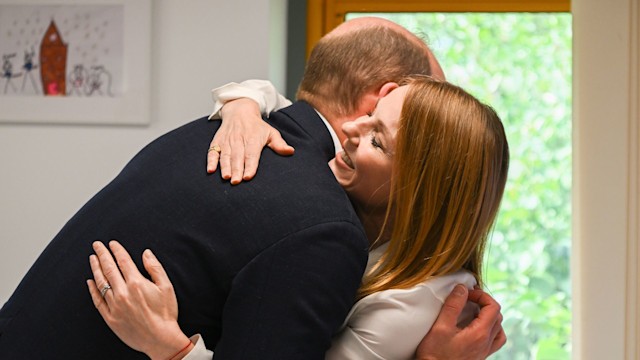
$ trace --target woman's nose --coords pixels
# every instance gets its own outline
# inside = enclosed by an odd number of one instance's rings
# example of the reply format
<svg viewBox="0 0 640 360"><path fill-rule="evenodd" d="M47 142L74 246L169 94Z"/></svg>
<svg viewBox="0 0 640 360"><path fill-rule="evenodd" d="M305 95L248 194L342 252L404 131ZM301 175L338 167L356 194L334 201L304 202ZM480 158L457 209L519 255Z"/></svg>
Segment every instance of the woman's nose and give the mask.
<svg viewBox="0 0 640 360"><path fill-rule="evenodd" d="M352 143L357 146L359 142L359 133L358 128L357 121L348 121L350 122L345 122L342 126L343 133L346 135L348 141Z"/></svg>

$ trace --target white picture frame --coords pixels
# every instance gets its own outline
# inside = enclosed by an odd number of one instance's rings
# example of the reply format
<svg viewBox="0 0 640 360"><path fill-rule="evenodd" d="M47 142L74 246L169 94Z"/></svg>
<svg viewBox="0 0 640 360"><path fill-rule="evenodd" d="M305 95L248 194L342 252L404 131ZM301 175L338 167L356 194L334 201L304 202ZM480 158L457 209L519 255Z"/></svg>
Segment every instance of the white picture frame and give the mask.
<svg viewBox="0 0 640 360"><path fill-rule="evenodd" d="M121 59L121 68L118 62L118 93L106 95L106 89L101 89L88 95L70 93L67 89L64 96L34 95L8 91L17 88L16 84L6 84L13 79L4 71L0 72L0 91L4 90L5 94L0 94L0 122L19 123L74 124L144 125L150 122L151 13L151 0L0 0L0 17L4 8L6 14L14 11L18 13L16 5L20 7L31 7L28 11L37 11L40 6L44 14L52 8L73 11L84 8L99 12L101 7L115 9L120 16L111 23L107 20L96 21L96 29L100 26L113 26L115 22L119 28L114 31L102 31L109 36L118 33L117 40L113 42L117 48L117 59ZM21 54L2 54L3 37L0 33L0 64L3 64L4 56L11 56L19 66ZM38 82L36 80L27 81L25 68L23 64L22 73L25 77L22 82L22 91L30 85ZM24 26L18 24L18 20L12 20L15 27L24 32ZM40 91L45 91L44 77L40 77ZM49 21L45 15L38 15L38 22ZM66 64L65 82L69 73L71 64ZM74 26L78 29L79 19ZM66 23L67 27L71 21L67 19ZM90 21L85 21L88 29ZM119 30L123 34L120 41ZM87 19L91 16L87 10ZM35 94L37 86L33 84ZM109 54L111 60L114 54ZM97 84L105 81L96 81Z"/></svg>

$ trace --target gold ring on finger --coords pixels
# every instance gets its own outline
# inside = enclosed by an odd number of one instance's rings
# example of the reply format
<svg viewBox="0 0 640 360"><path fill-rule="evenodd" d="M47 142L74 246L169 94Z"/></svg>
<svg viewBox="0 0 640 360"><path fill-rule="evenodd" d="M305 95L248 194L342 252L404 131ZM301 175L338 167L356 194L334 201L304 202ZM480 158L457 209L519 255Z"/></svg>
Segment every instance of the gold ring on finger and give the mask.
<svg viewBox="0 0 640 360"><path fill-rule="evenodd" d="M213 151L217 152L219 154L221 153L221 149L219 145L215 144L209 148L208 151L208 152Z"/></svg>

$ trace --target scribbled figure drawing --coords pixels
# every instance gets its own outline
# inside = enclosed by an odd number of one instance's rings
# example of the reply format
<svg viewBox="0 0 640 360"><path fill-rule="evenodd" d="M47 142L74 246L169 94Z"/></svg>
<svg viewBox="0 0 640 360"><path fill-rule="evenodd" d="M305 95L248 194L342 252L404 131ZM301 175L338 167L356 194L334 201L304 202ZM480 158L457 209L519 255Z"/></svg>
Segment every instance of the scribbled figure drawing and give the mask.
<svg viewBox="0 0 640 360"><path fill-rule="evenodd" d="M37 68L38 66L34 64L35 49L34 51L32 48L31 52L25 51L24 54L24 60L23 69L25 70L25 74L23 78L23 82L22 84L21 91L24 92L27 78L31 79L31 84L35 92L38 93L38 88L36 80L35 80L31 71Z"/></svg>
<svg viewBox="0 0 640 360"><path fill-rule="evenodd" d="M73 70L69 76L69 82L71 86L69 93L69 95L75 94L79 96L83 96L83 87L84 87L88 77L87 71L84 66L85 65L80 64L76 64Z"/></svg>
<svg viewBox="0 0 640 360"><path fill-rule="evenodd" d="M16 53L10 54L3 54L3 62L2 71L3 69L2 76L6 80L4 90L4 94L7 94L8 88L10 85L13 90L14 94L17 90L16 86L12 83L12 79L21 76L21 73L13 74L13 65L11 59L15 57Z"/></svg>
<svg viewBox="0 0 640 360"><path fill-rule="evenodd" d="M106 81L106 94L111 97L114 95L111 92L111 81L112 83L111 74L101 65L96 66L92 66L86 83L85 92L87 96L91 96L97 93L100 95L104 95L102 89Z"/></svg>

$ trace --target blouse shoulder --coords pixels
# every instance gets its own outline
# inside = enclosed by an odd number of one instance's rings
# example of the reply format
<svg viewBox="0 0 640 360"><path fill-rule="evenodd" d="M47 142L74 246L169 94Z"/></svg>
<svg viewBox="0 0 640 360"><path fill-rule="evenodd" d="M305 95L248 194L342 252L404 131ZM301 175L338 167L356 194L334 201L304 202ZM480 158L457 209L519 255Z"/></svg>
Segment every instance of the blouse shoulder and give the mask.
<svg viewBox="0 0 640 360"><path fill-rule="evenodd" d="M475 278L469 273L465 271L460 271L453 274L434 278L407 289L391 289L372 294L358 301L351 310L339 335L334 341L326 359L345 359L368 358L393 359L412 359L417 346L436 320L444 301L456 284L462 283L470 288L475 285ZM333 356L338 354L342 356Z"/></svg>

